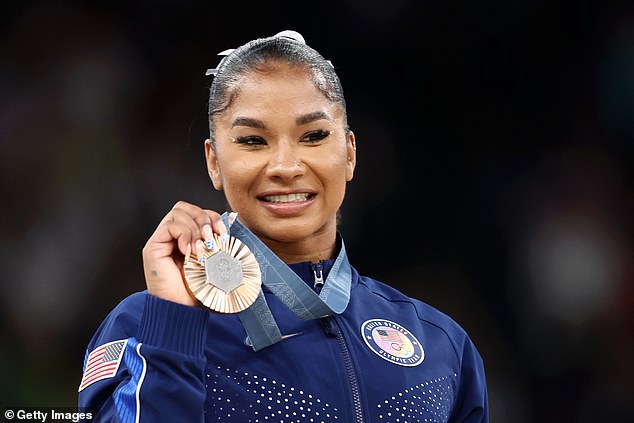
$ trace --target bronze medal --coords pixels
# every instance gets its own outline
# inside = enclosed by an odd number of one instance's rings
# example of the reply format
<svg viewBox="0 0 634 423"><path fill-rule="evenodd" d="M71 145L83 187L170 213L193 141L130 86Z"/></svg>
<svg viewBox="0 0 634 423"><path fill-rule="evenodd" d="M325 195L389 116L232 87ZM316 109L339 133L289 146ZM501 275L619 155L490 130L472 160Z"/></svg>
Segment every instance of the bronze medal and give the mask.
<svg viewBox="0 0 634 423"><path fill-rule="evenodd" d="M249 248L238 239L227 235L221 236L214 234L213 239L208 241L204 252L200 256L192 255L190 260L184 264L183 269L184 278L187 286L196 299L211 310L222 313L237 313L246 309L254 303L261 289L261 273L258 262Z"/></svg>

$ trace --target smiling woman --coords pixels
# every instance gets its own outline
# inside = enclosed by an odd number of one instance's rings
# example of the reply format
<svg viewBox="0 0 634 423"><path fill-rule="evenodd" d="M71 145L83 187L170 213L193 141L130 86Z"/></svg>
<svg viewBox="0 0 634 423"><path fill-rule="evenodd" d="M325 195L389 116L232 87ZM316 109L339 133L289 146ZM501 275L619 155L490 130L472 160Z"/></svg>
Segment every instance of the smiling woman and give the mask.
<svg viewBox="0 0 634 423"><path fill-rule="evenodd" d="M399 421L488 422L487 391L482 361L472 341L457 323L431 307L371 278L362 276L349 264L343 240L337 232L337 216L356 165L356 139L348 125L343 90L332 65L291 30L255 40L227 53L213 74L209 103L210 138L204 142L208 172L214 187L224 193L230 210L223 214L180 201L167 213L142 250L147 290L126 298L105 320L88 347L79 397L80 406L95 410L99 421L333 421L350 422ZM252 305L233 293L239 290L252 294ZM210 312L205 306L230 313Z"/></svg>
<svg viewBox="0 0 634 423"><path fill-rule="evenodd" d="M348 130L343 105L327 98L315 84L309 67L289 64L276 57L263 69L247 71L240 79L239 94L234 96L230 106L219 112L210 113L213 139L206 142L207 162L211 178L216 189L222 189L231 208L239 213L240 220L285 262L317 261L333 257L336 233L336 213L343 201L346 182L352 179L356 157L354 134Z"/></svg>

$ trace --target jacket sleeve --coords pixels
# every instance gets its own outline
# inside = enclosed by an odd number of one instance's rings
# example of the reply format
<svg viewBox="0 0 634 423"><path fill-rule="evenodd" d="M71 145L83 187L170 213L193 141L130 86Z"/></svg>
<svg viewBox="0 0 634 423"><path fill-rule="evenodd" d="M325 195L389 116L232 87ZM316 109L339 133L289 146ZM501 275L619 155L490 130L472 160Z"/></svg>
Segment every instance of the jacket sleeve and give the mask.
<svg viewBox="0 0 634 423"><path fill-rule="evenodd" d="M90 343L86 355L78 400L80 409L92 414L92 422L168 422L175 421L202 422L204 418L204 403L206 396L204 373L206 362L204 350L208 314L206 310L189 307L160 299L147 294L135 294L122 302L104 321ZM144 299L137 296L144 295Z"/></svg>
<svg viewBox="0 0 634 423"><path fill-rule="evenodd" d="M461 361L461 369L460 378L457 395L452 414L449 422L454 423L489 423L488 394L483 361L473 342L467 337L463 346Z"/></svg>

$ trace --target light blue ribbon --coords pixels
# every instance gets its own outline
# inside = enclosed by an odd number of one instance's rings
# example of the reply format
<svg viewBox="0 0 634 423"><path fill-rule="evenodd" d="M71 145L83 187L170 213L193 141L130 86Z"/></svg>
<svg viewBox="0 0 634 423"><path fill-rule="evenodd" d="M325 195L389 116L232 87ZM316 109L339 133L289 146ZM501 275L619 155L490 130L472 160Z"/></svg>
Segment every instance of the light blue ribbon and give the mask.
<svg viewBox="0 0 634 423"><path fill-rule="evenodd" d="M259 264L262 275L262 283L292 311L302 320L311 320L329 315L342 313L346 308L349 301L352 276L352 271L345 251L345 247L342 239L340 251L331 269L319 295L311 288L256 236L236 219L231 225L228 221L228 213L223 213L222 218L229 230L230 235L239 239L251 250ZM280 341L283 337L268 306L262 290L258 297L250 307L238 314L247 334L250 343L255 351L259 350Z"/></svg>

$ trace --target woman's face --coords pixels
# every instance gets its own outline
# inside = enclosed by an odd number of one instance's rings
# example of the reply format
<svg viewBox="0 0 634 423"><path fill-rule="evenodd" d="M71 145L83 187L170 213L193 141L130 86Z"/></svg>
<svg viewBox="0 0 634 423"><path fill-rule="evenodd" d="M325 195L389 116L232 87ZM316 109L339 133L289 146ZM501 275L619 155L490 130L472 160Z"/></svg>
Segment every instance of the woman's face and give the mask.
<svg viewBox="0 0 634 423"><path fill-rule="evenodd" d="M330 101L314 85L306 68L275 63L269 72L251 72L245 75L239 87L239 93L229 108L214 118L215 150L206 141L206 151L208 170L216 189L223 189L231 209L238 212L239 219L267 244L308 243L314 251L332 246L336 230L336 214L343 200L347 181L352 179L356 161L354 134L346 134L342 106Z"/></svg>

